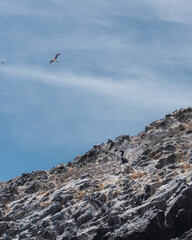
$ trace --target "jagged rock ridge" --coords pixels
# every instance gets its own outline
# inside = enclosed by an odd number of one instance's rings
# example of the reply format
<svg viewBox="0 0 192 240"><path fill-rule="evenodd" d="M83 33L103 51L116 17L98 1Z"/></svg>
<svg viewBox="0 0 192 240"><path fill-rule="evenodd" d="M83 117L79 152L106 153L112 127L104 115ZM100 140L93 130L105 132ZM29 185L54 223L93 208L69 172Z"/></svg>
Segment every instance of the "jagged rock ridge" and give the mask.
<svg viewBox="0 0 192 240"><path fill-rule="evenodd" d="M24 174L20 177L0 183L0 236L1 240L27 239L34 240L38 239L63 240L166 240L174 239L181 240L192 239L192 107L173 112L162 119L154 122L146 127L145 131L133 137L125 135L101 144L94 147L83 156L77 156L73 162L60 165L47 171L40 171Z"/></svg>

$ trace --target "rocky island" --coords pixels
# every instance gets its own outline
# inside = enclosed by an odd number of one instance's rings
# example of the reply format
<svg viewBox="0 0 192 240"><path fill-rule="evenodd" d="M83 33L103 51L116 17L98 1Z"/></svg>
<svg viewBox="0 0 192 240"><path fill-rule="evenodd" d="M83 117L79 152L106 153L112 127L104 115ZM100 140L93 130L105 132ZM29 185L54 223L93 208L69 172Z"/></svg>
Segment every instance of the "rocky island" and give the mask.
<svg viewBox="0 0 192 240"><path fill-rule="evenodd" d="M42 240L46 239L55 240L188 240L192 239L192 108L179 110L167 115L162 119L154 122L147 126L144 131L135 136L123 135L100 145L96 145L89 151L82 156L78 156L71 162L57 166L47 171L37 171L0 183L0 240L7 240Z"/></svg>

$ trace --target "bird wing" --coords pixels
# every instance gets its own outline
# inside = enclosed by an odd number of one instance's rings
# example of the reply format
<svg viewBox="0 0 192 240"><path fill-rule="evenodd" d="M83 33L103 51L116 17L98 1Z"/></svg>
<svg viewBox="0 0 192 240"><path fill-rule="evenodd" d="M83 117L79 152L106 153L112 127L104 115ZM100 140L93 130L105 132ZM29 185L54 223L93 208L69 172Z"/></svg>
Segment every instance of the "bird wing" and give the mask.
<svg viewBox="0 0 192 240"><path fill-rule="evenodd" d="M52 59L50 60L50 64L56 60Z"/></svg>
<svg viewBox="0 0 192 240"><path fill-rule="evenodd" d="M60 54L61 53L59 53L55 55L55 61L57 59Z"/></svg>

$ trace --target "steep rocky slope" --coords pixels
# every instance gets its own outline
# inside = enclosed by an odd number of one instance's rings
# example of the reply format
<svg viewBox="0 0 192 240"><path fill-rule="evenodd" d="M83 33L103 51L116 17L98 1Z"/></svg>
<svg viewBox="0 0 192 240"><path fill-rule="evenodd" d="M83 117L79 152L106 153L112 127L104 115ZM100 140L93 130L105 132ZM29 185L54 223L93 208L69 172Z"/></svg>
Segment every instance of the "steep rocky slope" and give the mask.
<svg viewBox="0 0 192 240"><path fill-rule="evenodd" d="M4 240L25 239L35 240L39 239L62 240L156 240L180 239L185 240L192 239L192 107L173 112L162 119L154 122L147 126L145 131L133 137L125 135L93 147L89 152L82 156L77 156L73 162L60 165L47 171L40 171L24 174L22 176L0 184L0 239Z"/></svg>

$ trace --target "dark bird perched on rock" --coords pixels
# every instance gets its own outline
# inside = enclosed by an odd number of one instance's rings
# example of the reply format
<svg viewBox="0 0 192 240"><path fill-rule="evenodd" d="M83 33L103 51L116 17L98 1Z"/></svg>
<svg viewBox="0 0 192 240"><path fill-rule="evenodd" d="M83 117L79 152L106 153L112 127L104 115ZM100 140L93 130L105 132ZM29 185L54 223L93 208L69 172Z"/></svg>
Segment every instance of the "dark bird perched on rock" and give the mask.
<svg viewBox="0 0 192 240"><path fill-rule="evenodd" d="M61 53L59 53L55 55L55 57L50 60L50 64L53 62L58 62L56 61L58 57L60 54Z"/></svg>
<svg viewBox="0 0 192 240"><path fill-rule="evenodd" d="M124 150L120 150L121 154L121 158L122 164L128 163L128 161L124 156L123 158L124 153Z"/></svg>

